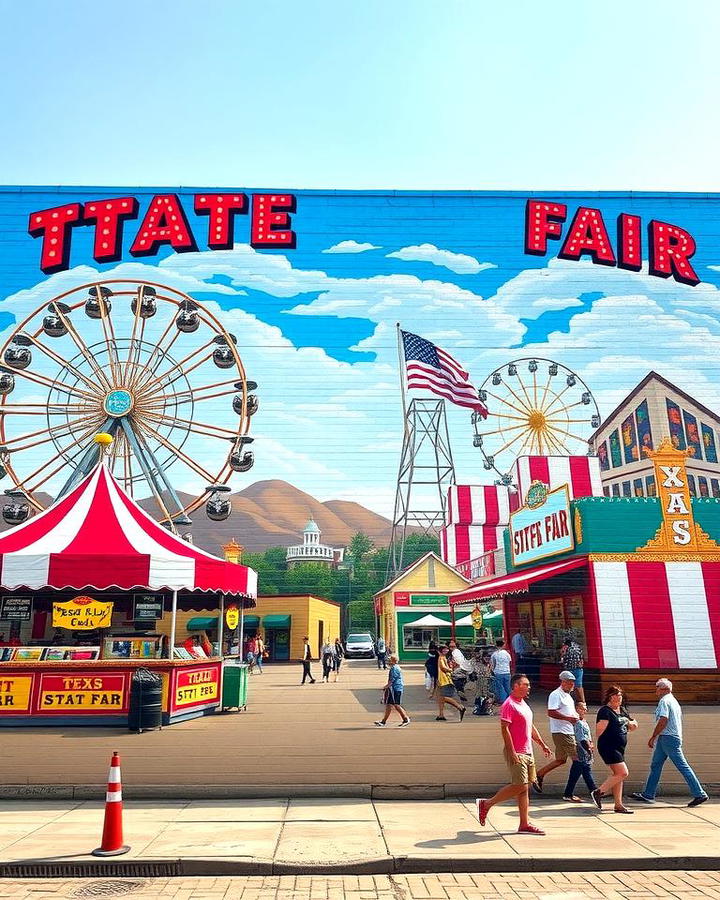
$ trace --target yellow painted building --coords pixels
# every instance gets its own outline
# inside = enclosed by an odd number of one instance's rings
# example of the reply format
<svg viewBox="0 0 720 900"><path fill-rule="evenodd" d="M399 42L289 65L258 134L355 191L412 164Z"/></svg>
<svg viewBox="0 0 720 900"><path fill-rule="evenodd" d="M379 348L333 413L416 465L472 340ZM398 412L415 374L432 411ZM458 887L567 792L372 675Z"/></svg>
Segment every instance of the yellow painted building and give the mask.
<svg viewBox="0 0 720 900"><path fill-rule="evenodd" d="M380 633L385 639L387 645L397 652L401 660L420 660L425 658L427 646L430 640L444 640L450 637L451 617L449 599L450 595L466 588L471 583L433 552L428 552L398 575L394 580L375 595L376 610L380 618ZM471 637L474 632L470 629L457 628L458 637ZM417 621L430 617L427 625L416 625Z"/></svg>
<svg viewBox="0 0 720 900"><path fill-rule="evenodd" d="M266 644L272 661L301 660L303 655L303 639L305 635L309 636L313 658L318 660L322 644L327 640L333 641L340 636L340 605L332 601L308 595L280 595L276 596L258 596L256 607L246 612L243 619L245 635L260 633ZM180 644L189 634L205 631L212 642L217 640L217 612L177 611L176 643ZM157 631L169 634L170 616L166 615L157 625Z"/></svg>

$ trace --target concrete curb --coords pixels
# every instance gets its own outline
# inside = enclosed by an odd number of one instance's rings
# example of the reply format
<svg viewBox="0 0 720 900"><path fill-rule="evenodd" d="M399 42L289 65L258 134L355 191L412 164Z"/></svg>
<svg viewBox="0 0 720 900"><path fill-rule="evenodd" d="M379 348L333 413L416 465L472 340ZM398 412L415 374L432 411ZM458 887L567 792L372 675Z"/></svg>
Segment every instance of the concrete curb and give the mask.
<svg viewBox="0 0 720 900"><path fill-rule="evenodd" d="M502 786L463 782L440 784L279 784L255 785L239 784L217 785L188 784L142 785L123 784L124 800L228 800L282 798L351 798L381 800L437 800L490 796ZM104 800L106 784L59 785L55 784L0 784L0 800ZM688 796L685 784L669 784L659 798ZM710 796L720 796L720 783L706 784L705 788ZM543 795L551 798L560 797L561 788L546 790ZM625 790L639 789L643 786L639 784Z"/></svg>
<svg viewBox="0 0 720 900"><path fill-rule="evenodd" d="M0 863L0 878L164 877L282 875L383 875L458 873L503 873L511 869L514 873L585 872L615 871L621 861L623 870L634 871L665 870L720 871L720 856L628 857L621 860L609 858L479 857L399 856L385 856L360 860L333 863L323 862L300 862L203 857L176 859L81 860L39 859Z"/></svg>

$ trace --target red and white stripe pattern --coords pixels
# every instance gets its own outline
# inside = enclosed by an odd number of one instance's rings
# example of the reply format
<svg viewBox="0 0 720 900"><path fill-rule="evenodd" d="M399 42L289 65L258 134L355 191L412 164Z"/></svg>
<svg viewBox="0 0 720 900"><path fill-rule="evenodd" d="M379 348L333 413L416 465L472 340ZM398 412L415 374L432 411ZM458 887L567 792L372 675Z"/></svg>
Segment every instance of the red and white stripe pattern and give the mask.
<svg viewBox="0 0 720 900"><path fill-rule="evenodd" d="M478 391L469 380L469 373L446 351L427 340L410 332L400 331L406 369L408 389L428 390L449 400L454 404L472 409L484 417L488 415L484 404L479 400Z"/></svg>
<svg viewBox="0 0 720 900"><path fill-rule="evenodd" d="M513 482L518 488L520 505L524 504L525 495L532 481L540 481L549 486L551 490L567 484L569 489L570 499L588 496L603 496L600 473L599 458L590 456L521 456L515 461L512 471Z"/></svg>
<svg viewBox="0 0 720 900"><path fill-rule="evenodd" d="M154 589L219 591L255 597L257 592L257 573L250 568L221 560L169 532L146 513L123 491L103 464L98 467L66 497L40 514L0 536L0 586L7 589L51 587L55 588L96 589L145 587Z"/></svg>
<svg viewBox="0 0 720 900"><path fill-rule="evenodd" d="M674 669L681 668L714 669L720 662L720 562L594 562L590 563L597 605L597 617L601 640L601 657L597 664L609 668L648 669Z"/></svg>
<svg viewBox="0 0 720 900"><path fill-rule="evenodd" d="M509 492L507 487L491 485L453 485L448 492L445 525L477 525L496 526L509 524L510 506Z"/></svg>
<svg viewBox="0 0 720 900"><path fill-rule="evenodd" d="M453 525L449 525L440 530L440 545L442 559L451 566L456 566L481 556L485 553L504 547L504 533L507 526Z"/></svg>

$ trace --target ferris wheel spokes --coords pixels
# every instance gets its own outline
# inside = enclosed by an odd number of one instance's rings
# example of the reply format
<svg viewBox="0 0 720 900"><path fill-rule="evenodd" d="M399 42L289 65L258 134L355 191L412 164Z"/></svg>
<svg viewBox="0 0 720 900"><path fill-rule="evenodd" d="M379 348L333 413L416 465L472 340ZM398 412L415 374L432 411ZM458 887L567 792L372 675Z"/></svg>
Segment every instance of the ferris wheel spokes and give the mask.
<svg viewBox="0 0 720 900"><path fill-rule="evenodd" d="M63 304L55 302L51 305L62 322L66 330L78 349L90 366L94 374L105 386L109 391L112 387L105 374L94 358L89 352L85 343L78 334L70 318L63 309Z"/></svg>

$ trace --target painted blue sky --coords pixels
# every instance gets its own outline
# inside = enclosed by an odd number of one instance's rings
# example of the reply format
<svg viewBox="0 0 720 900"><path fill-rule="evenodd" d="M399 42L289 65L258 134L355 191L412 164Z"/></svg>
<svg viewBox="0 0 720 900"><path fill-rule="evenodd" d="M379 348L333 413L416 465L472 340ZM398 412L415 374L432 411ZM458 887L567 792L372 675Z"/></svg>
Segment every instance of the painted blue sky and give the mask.
<svg viewBox="0 0 720 900"><path fill-rule="evenodd" d="M556 243L543 258L523 253L526 194L361 193L298 192L293 226L297 233L297 249L267 252L249 247L247 216L237 216L233 250L206 250L207 218L192 214L192 192L178 189L198 244L197 252L177 254L166 249L156 256L136 260L127 252L139 223L126 223L122 261L98 267L91 256L92 229L75 228L69 270L45 277L38 268L40 242L26 234L28 213L70 201L86 202L124 194L113 189L0 191L1 240L13 251L0 257L0 338L6 339L15 323L62 291L98 278L140 278L188 291L215 312L235 335L250 378L260 383L261 410L252 422L257 462L250 475L234 479L235 488L262 478L283 478L321 499L352 499L386 514L391 512L401 433L395 322L453 352L478 386L499 366L522 356L554 359L577 372L591 389L604 416L653 368L714 409L720 406L718 371L720 344L717 226L719 197L685 198L679 195L548 196L568 203L569 217L580 204L600 208L611 232L620 211L671 222L691 231L699 247L693 261L702 283L692 287L639 272L558 259ZM468 411L451 406L447 416L460 482L492 481L473 445ZM228 421L228 401L220 399L207 408L214 422ZM203 488L192 475L179 481L178 488L195 492ZM142 217L154 190L136 190ZM214 450L202 442L192 448L198 459L211 458ZM80 315L79 327L88 334L94 326Z"/></svg>

